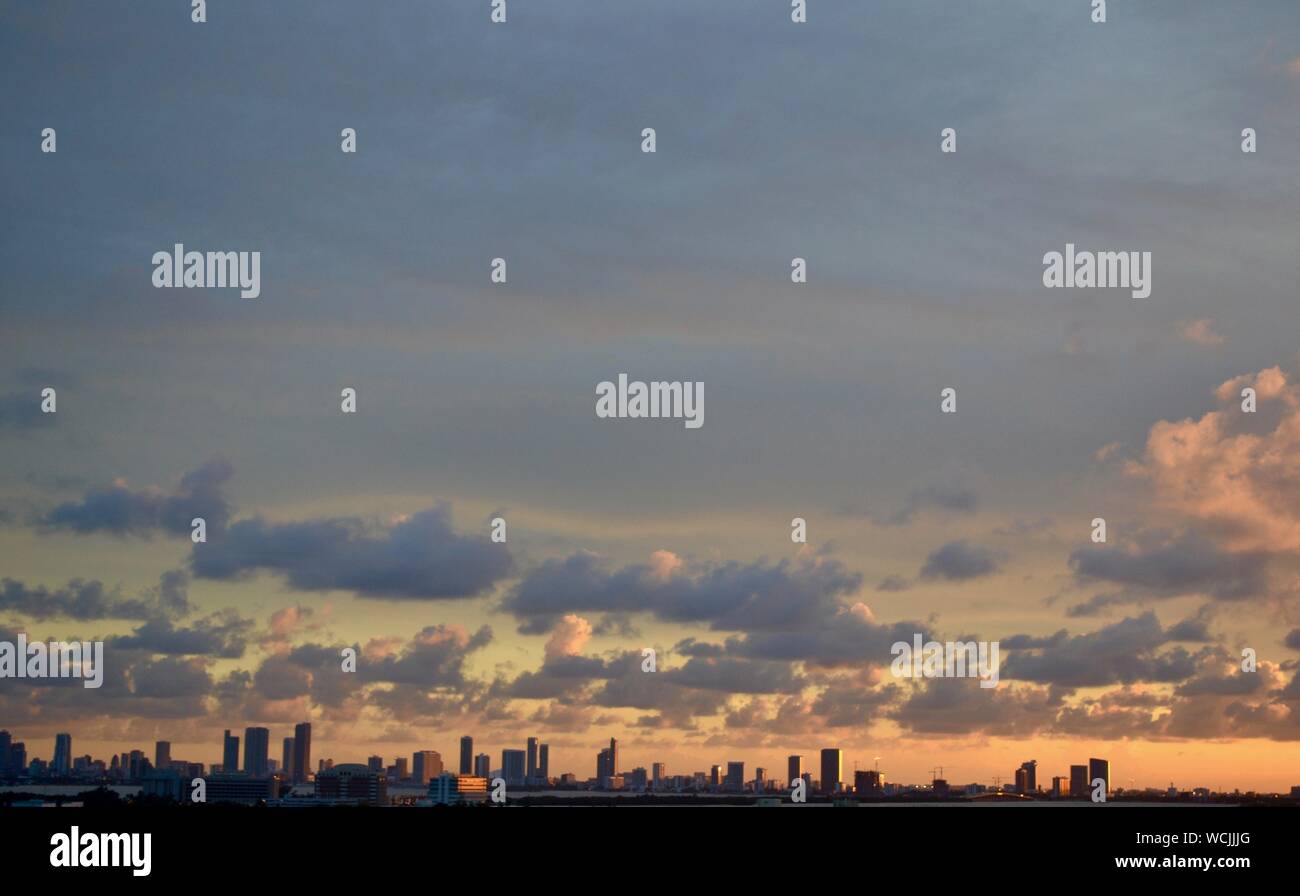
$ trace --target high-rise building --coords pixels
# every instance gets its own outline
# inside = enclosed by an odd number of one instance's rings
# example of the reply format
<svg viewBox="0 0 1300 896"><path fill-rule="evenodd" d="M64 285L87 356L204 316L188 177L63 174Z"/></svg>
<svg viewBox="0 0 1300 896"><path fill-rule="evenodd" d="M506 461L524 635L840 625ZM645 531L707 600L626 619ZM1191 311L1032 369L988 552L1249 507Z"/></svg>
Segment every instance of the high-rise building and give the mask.
<svg viewBox="0 0 1300 896"><path fill-rule="evenodd" d="M883 792L883 778L878 770L855 770L854 777L854 791L856 796L880 796Z"/></svg>
<svg viewBox="0 0 1300 896"><path fill-rule="evenodd" d="M1076 798L1083 798L1087 797L1089 793L1088 778L1088 767L1084 765L1070 765L1070 796Z"/></svg>
<svg viewBox="0 0 1300 896"><path fill-rule="evenodd" d="M664 786L664 780L666 776L666 765L661 762L652 763L652 778L654 789L659 790Z"/></svg>
<svg viewBox="0 0 1300 896"><path fill-rule="evenodd" d="M711 766L709 777L709 785L711 789L716 790L721 789L722 783L722 775L721 766L716 764Z"/></svg>
<svg viewBox="0 0 1300 896"><path fill-rule="evenodd" d="M154 765L156 770L160 771L164 771L168 769L171 762L170 749L171 745L169 741L161 741L156 741L155 748L155 758Z"/></svg>
<svg viewBox="0 0 1300 896"><path fill-rule="evenodd" d="M1028 781L1028 772L1023 766L1015 770L1015 782L1014 786L1017 793L1024 794L1030 793Z"/></svg>
<svg viewBox="0 0 1300 896"><path fill-rule="evenodd" d="M842 778L842 750L833 748L821 749L821 774L820 785L822 790L828 793L834 793L839 791Z"/></svg>
<svg viewBox="0 0 1300 896"><path fill-rule="evenodd" d="M0 730L0 775L7 774L9 770L10 760L10 753L12 746L12 737L9 731L5 730Z"/></svg>
<svg viewBox="0 0 1300 896"><path fill-rule="evenodd" d="M602 748L598 754L596 766L596 776L597 780L613 776L610 770L609 752L609 748Z"/></svg>
<svg viewBox="0 0 1300 896"><path fill-rule="evenodd" d="M222 773L231 775L239 770L239 747L240 741L238 736L232 736L229 729L224 731L223 744Z"/></svg>
<svg viewBox="0 0 1300 896"><path fill-rule="evenodd" d="M245 729L244 757L244 771L251 776L259 778L266 777L268 773L269 743L269 729L262 727L249 727Z"/></svg>
<svg viewBox="0 0 1300 896"><path fill-rule="evenodd" d="M13 742L10 748L8 766L10 774L20 775L26 773L28 768L27 754L24 742Z"/></svg>
<svg viewBox="0 0 1300 896"><path fill-rule="evenodd" d="M526 780L531 784L537 776L538 770L538 738L530 736L527 740L527 749Z"/></svg>
<svg viewBox="0 0 1300 896"><path fill-rule="evenodd" d="M524 785L526 773L526 754L524 750L504 749L502 753L502 776L505 780L508 787L518 787Z"/></svg>
<svg viewBox="0 0 1300 896"><path fill-rule="evenodd" d="M618 749L617 740L611 737L609 751L609 775L612 777L619 774L618 767L619 769Z"/></svg>
<svg viewBox="0 0 1300 896"><path fill-rule="evenodd" d="M1024 786L1019 788L1021 793L1029 794L1033 794L1037 792L1036 768L1037 764L1036 760L1030 760L1021 764L1019 771L1025 771L1025 777ZM1017 784L1020 785L1019 775L1017 772Z"/></svg>
<svg viewBox="0 0 1300 896"><path fill-rule="evenodd" d="M412 765L412 781L422 786L426 786L430 781L443 773L443 765L441 757L437 751L427 750L413 753Z"/></svg>
<svg viewBox="0 0 1300 896"><path fill-rule="evenodd" d="M739 792L744 790L744 762L728 762L726 776L724 782L724 789L733 792Z"/></svg>
<svg viewBox="0 0 1300 896"><path fill-rule="evenodd" d="M1061 798L1068 795L1069 782L1068 778L1061 776L1054 776L1052 779L1052 796L1056 798Z"/></svg>
<svg viewBox="0 0 1300 896"><path fill-rule="evenodd" d="M368 758L367 766L373 771L384 772L384 767L383 758L377 755L373 755Z"/></svg>
<svg viewBox="0 0 1300 896"><path fill-rule="evenodd" d="M294 747L294 738L285 736L282 740L282 766L281 773L284 780L291 782L295 780L293 764L295 748Z"/></svg>
<svg viewBox="0 0 1300 896"><path fill-rule="evenodd" d="M793 787L794 782L800 778L803 773L802 766L802 757L798 755L792 755L788 757L788 764L787 781L789 787Z"/></svg>
<svg viewBox="0 0 1300 896"><path fill-rule="evenodd" d="M479 777L487 778L491 776L490 761L490 756L487 754L477 754L474 759L473 775Z"/></svg>
<svg viewBox="0 0 1300 896"><path fill-rule="evenodd" d="M307 782L311 769L311 738L312 732L311 723L305 722L295 725L293 763L294 781L298 783Z"/></svg>
<svg viewBox="0 0 1300 896"><path fill-rule="evenodd" d="M1104 792L1107 797L1111 794L1110 780L1111 780L1110 768L1108 760L1091 758L1088 761L1088 791L1091 795L1096 780L1100 778L1104 781Z"/></svg>
<svg viewBox="0 0 1300 896"><path fill-rule="evenodd" d="M549 783L549 744L542 743L539 748L538 771L538 777L541 784L545 785Z"/></svg>
<svg viewBox="0 0 1300 896"><path fill-rule="evenodd" d="M72 758L71 754L72 746L71 735L67 733L58 733L56 738L52 770L54 774L61 776L68 774L72 766Z"/></svg>
<svg viewBox="0 0 1300 896"><path fill-rule="evenodd" d="M473 740L472 736L467 735L460 738L460 752L459 771L461 775L470 775L473 770L472 766L473 758Z"/></svg>
<svg viewBox="0 0 1300 896"><path fill-rule="evenodd" d="M395 759L394 772L394 776L397 781L403 781L409 778L407 759L404 757L399 757Z"/></svg>

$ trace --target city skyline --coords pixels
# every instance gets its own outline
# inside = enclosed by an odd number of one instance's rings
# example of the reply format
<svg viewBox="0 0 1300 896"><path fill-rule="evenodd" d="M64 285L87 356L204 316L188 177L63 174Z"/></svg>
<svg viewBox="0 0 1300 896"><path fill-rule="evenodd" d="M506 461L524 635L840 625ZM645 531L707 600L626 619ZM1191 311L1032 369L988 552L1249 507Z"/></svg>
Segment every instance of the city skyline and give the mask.
<svg viewBox="0 0 1300 896"><path fill-rule="evenodd" d="M21 3L0 29L0 64L12 85L0 137L0 267L0 724L51 761L57 733L98 757L168 747L177 760L285 765L306 776L319 760L439 752L444 769L464 767L459 738L473 732L470 764L521 749L524 765L591 776L602 745L618 740L616 764L726 773L730 761L779 777L792 753L819 777L824 749L839 749L842 775L880 765L896 781L1012 779L1033 758L1039 786L1103 756L1123 781L1281 792L1296 784L1300 727L1300 365L1294 246L1300 242L1300 21L1290 0L1188 10L1174 0L1133 4L1094 25L1084 3L821 3L798 25L780 2L661 0L612 12L592 0L524 4L496 25L483 4L396 3L381 16L353 2L231 3L202 25L162 0L107 5ZM102 646L98 683L17 665L19 638ZM1141 289L1074 284L1075 253L1143 261ZM178 249L259 265L256 290L209 285ZM681 399L667 420L610 413L629 381ZM1071 259L1069 288L1055 288L1052 257Z"/></svg>
<svg viewBox="0 0 1300 896"><path fill-rule="evenodd" d="M908 789L923 789L924 781L894 780L879 765L880 756L874 757L871 767L845 769L842 749L820 747L815 754L818 776L805 771L804 754L789 754L781 766L762 766L732 757L699 769L675 770L662 761L627 760L624 753L611 772L607 757L618 741L613 738L608 747L601 748L596 760L596 774L584 776L580 770L566 770L547 775L543 766L536 776L531 765L526 765L529 749L502 747L500 766L456 770L443 760L441 751L430 748L414 751L411 757L395 756L392 764L385 764L383 756L371 755L364 763L356 758L321 757L312 773L344 764L367 766L373 771L399 772L400 777L389 780L390 786L407 780L422 787L442 773L502 776L510 786L532 790L561 782L561 778L573 777L576 784L589 785L594 790L610 789L606 777L628 778L635 771L643 774L646 790L653 791L652 781L682 779L708 780L711 774L718 776L717 790L737 793L735 774L739 774L740 790L749 790L761 780L779 785L775 792L788 794L793 776L806 778L817 793L839 792L825 788L828 772L836 777L840 790L854 793L865 774L879 787L883 782ZM995 773L984 778L957 775L942 776L946 766L930 767L930 783L943 783L945 791L976 785L998 791L1084 798L1098 777L1107 780L1107 791L1149 792L1192 791L1226 794L1236 791L1295 796L1300 784L1276 789L1224 788L1205 782L1143 782L1114 776L1109 759L1090 757L1062 768L1043 767L1044 777L1038 777L1039 761L1026 759L1010 776ZM52 769L61 755L68 764L94 754L76 755L70 732L55 735L55 757L48 762ZM292 783L306 783L295 768L287 772L281 762L272 772L249 770L246 760L232 771L254 777L275 773ZM11 733L0 728L0 748L21 748L29 763L42 758ZM157 741L154 755L170 757L172 745L170 741ZM204 774L229 774L232 770L203 762ZM114 768L120 756L145 757L143 750L112 752ZM14 771L0 757L0 769L12 777ZM429 757L435 765L420 772L423 757ZM193 767L194 759L176 759L175 764ZM785 779L771 773L774 767L787 769ZM474 742L473 735L463 735L459 742ZM480 752L471 759L492 758ZM634 789L621 783L615 789ZM537 744L547 752L550 744ZM537 738L525 739L530 746ZM1054 793L1058 785L1065 793Z"/></svg>

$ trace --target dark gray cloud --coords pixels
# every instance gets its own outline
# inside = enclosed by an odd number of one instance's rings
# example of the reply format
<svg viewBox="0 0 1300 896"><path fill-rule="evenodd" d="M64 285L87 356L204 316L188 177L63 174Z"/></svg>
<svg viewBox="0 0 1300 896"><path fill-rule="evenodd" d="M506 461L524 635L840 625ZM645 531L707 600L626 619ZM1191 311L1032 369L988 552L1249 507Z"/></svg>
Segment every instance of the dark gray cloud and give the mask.
<svg viewBox="0 0 1300 896"><path fill-rule="evenodd" d="M949 462L931 477L930 481L912 490L901 508L892 515L880 522L887 525L901 525L911 522L920 511L931 509L955 513L971 513L979 508L980 500L976 484L978 475L961 464Z"/></svg>
<svg viewBox="0 0 1300 896"><path fill-rule="evenodd" d="M1143 535L1133 547L1094 545L1075 550L1068 561L1078 583L1085 586L1105 582L1120 586L1120 590L1095 595L1087 601L1069 608L1068 615L1075 616L1092 615L1110 606L1146 599L1175 597L1192 594L1203 594L1221 601L1239 601L1263 595L1267 588L1268 557L1252 552L1225 552L1210 540L1192 533L1181 534L1175 537L1156 533Z"/></svg>
<svg viewBox="0 0 1300 896"><path fill-rule="evenodd" d="M186 626L178 626L164 618L151 619L128 635L112 637L105 643L109 648L136 650L157 654L206 656L229 659L242 657L255 625L254 620L245 618L233 611L223 611L195 621Z"/></svg>
<svg viewBox="0 0 1300 896"><path fill-rule="evenodd" d="M947 543L936 549L928 556L919 573L921 578L954 581L965 581L988 575L998 570L1002 558L997 552L971 544L963 540L958 540Z"/></svg>
<svg viewBox="0 0 1300 896"><path fill-rule="evenodd" d="M915 733L959 735L981 733L1010 737L1029 736L1050 725L1060 705L1048 688L981 688L977 680L969 678L937 678L927 680L925 686L916 689L900 704L889 712L889 716L905 728Z"/></svg>
<svg viewBox="0 0 1300 896"><path fill-rule="evenodd" d="M264 571L283 576L290 587L306 591L342 590L363 598L388 599L439 599L466 598L484 594L511 572L513 559L504 544L493 544L487 535L458 535L452 528L450 506L442 503L389 527L376 527L356 518L333 518L274 524L258 518L237 521L218 537L193 547L190 566L197 577L228 580Z"/></svg>
<svg viewBox="0 0 1300 896"><path fill-rule="evenodd" d="M526 573L504 601L501 608L525 621L525 631L538 632L548 629L559 616L571 612L647 613L666 621L707 623L713 630L796 630L834 613L843 599L861 587L861 575L850 572L834 559L818 557L768 563L762 560L749 563L696 563L668 573L652 565L638 564L612 569L596 555L584 552L546 561Z"/></svg>
<svg viewBox="0 0 1300 896"><path fill-rule="evenodd" d="M180 571L170 571L162 575L159 586L135 597L124 597L118 588L112 588L97 580L73 580L60 588L48 588L42 585L31 586L7 577L0 584L0 609L13 612L30 619L41 620L60 617L81 620L108 619L150 619L183 615L190 610L186 589L186 576Z"/></svg>
<svg viewBox="0 0 1300 896"><path fill-rule="evenodd" d="M49 529L85 533L106 532L116 535L147 536L159 532L175 535L190 535L193 518L204 518L209 538L225 527L232 510L223 492L234 470L226 460L215 458L184 474L178 487L170 493L157 488L133 489L123 483L91 490L79 501L60 504L43 517L42 522Z"/></svg>
<svg viewBox="0 0 1300 896"><path fill-rule="evenodd" d="M1219 651L1210 649L1194 656L1181 646L1159 650L1175 638L1175 631L1163 629L1154 613L1149 612L1137 617L1126 618L1093 632L1074 636L1061 632L1049 638L1034 638L1018 634L1000 642L1007 651L1001 662L1003 680L1013 679L1075 688L1144 682L1176 683L1196 675L1200 663L1208 657L1221 655Z"/></svg>

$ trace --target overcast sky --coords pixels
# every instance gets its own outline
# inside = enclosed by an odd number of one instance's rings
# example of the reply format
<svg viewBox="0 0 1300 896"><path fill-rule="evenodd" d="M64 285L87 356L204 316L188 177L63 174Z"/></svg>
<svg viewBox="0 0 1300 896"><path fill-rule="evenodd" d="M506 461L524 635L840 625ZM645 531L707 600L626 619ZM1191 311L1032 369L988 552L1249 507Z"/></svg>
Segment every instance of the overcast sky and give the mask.
<svg viewBox="0 0 1300 896"><path fill-rule="evenodd" d="M810 0L808 23L792 25L785 1L511 2L506 25L491 24L488 2L268 3L221 0L195 25L182 2L11 4L0 10L0 451L0 630L108 639L108 683L99 691L0 681L0 723L47 759L57 730L98 756L170 738L174 756L218 762L221 729L315 721L316 755L347 761L432 747L449 759L464 732L495 757L533 732L552 745L552 770L591 775L601 740L618 735L627 767L664 760L678 774L737 759L783 772L784 755L834 746L905 781L951 759L950 780L989 780L1037 757L1043 781L1091 755L1108 755L1122 784L1289 788L1300 729L1300 387L1296 386L1300 24L1293 2L1112 2L1106 24L1091 24L1086 0L960 2ZM917 634L1001 641L1002 684L894 679L889 645ZM152 288L152 254L173 247L261 252L261 292ZM595 387L616 377L703 382L705 421L597 419ZM1043 288L1043 253L1079 249L1151 252L1153 292ZM337 671L344 645L363 648L357 674ZM207 544L188 541L192 516L209 520ZM659 672L640 672L641 648L659 649ZM45 386L58 388L57 414L38 413ZM791 258L807 258L808 283L790 283ZM358 390L358 414L340 413L342 388ZM808 544L790 542L791 518L807 519ZM508 520L507 544L487 540L495 516ZM492 258L508 260L508 283L489 282ZM942 388L958 390L957 413L940 413ZM1260 395L1253 418L1239 408L1244 386ZM1258 651L1258 672L1240 672L1242 648ZM1094 517L1108 520L1107 544L1090 541ZM41 129L57 130L57 153L41 153ZM341 129L356 129L357 153L340 152ZM1242 153L1242 128L1257 129L1258 152ZM958 152L940 152L940 131L952 127ZM640 152L645 127L657 130L657 152Z"/></svg>

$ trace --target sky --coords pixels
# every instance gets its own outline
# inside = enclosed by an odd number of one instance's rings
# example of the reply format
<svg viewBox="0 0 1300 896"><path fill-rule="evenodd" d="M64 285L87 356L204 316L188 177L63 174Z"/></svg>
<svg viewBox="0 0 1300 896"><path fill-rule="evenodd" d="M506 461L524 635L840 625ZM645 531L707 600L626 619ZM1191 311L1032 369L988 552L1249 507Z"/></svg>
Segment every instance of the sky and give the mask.
<svg viewBox="0 0 1300 896"><path fill-rule="evenodd" d="M1043 782L1094 755L1111 759L1115 784L1283 791L1300 782L1300 398L1295 267L1300 149L1300 21L1291 2L1112 2L1102 25L1083 0L811 2L803 25L784 2L509 2L506 24L491 23L489 2L221 2L198 24L180 2L4 4L0 9L0 455L0 635L106 641L105 687L0 679L0 724L47 760L60 730L97 758L170 739L174 758L219 762L222 730L269 726L272 746L310 719L314 756L342 762L436 748L451 763L462 733L495 758L534 735L551 744L551 771L594 775L596 751L614 735L626 768L663 761L672 775L739 760L784 778L785 756L842 747L846 770L878 764L890 781L990 781L1035 758ZM890 645L914 636L999 642L1001 683L894 677ZM596 385L618 377L704 383L704 424L596 416ZM154 288L152 256L179 243L193 250L261 252L261 291ZM1078 248L1152 253L1152 291L1044 288L1043 255ZM357 413L341 413L341 389L357 389ZM807 259L808 282L790 282L794 257ZM957 389L957 412L941 413L940 391ZM207 542L190 541L191 518L207 520ZM39 412L44 388L56 388L57 413ZM495 257L508 260L507 283L489 279ZM356 129L357 152L341 152L341 129ZM360 653L355 673L339 669L347 646ZM791 541L793 518L807 520L807 543ZM57 152L42 153L42 129L56 129ZM504 545L488 537L496 517L508 523ZM942 129L955 129L957 152L941 152ZM1256 129L1257 152L1242 152L1242 129Z"/></svg>

